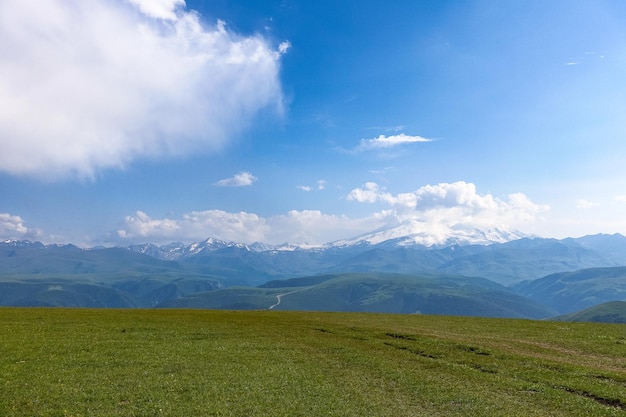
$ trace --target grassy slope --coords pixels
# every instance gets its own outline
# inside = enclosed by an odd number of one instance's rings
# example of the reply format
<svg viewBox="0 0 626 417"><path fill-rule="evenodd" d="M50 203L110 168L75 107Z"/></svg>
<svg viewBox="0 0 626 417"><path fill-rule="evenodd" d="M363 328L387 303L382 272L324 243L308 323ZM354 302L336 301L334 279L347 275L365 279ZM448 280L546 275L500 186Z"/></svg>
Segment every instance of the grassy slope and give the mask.
<svg viewBox="0 0 626 417"><path fill-rule="evenodd" d="M277 295L289 291L278 288L274 288L270 289L251 287L231 287L223 289L193 294L168 301L158 307L171 308L188 308L242 310L250 310L267 309L277 302Z"/></svg>
<svg viewBox="0 0 626 417"><path fill-rule="evenodd" d="M139 275L134 277L130 274L126 275L120 274L115 281L104 283L95 281L102 276L96 275L79 275L55 276L43 277L38 275L36 279L0 278L0 306L42 306L99 308L104 307L120 308L153 307L163 301L197 292L213 290L219 288L219 280L205 277L193 277L179 278L172 276L153 274Z"/></svg>
<svg viewBox="0 0 626 417"><path fill-rule="evenodd" d="M411 315L324 313L157 310L2 309L0 318L0 416L95 416L177 416L181 415L234 416L624 416L626 406L625 326L617 325Z"/></svg>
<svg viewBox="0 0 626 417"><path fill-rule="evenodd" d="M278 309L298 310L314 310L395 313L412 313L458 315L472 315L490 317L502 317L535 318L546 317L548 309L539 306L529 300L507 292L497 284L478 278L454 277L440 276L432 277L386 274L346 274L324 282L314 287L301 292L296 292L284 297Z"/></svg>
<svg viewBox="0 0 626 417"><path fill-rule="evenodd" d="M569 272L555 273L533 281L521 283L514 287L515 291L540 303L551 306L562 314L571 313L610 301L618 301L626 299L626 267L607 267L586 269Z"/></svg>
<svg viewBox="0 0 626 417"><path fill-rule="evenodd" d="M423 274L415 275L372 273L352 273L307 277L266 283L259 288L239 287L190 295L164 303L162 307L229 309L266 309L277 303L276 295L284 294L279 305L274 308L278 310L334 311L355 312L412 313L455 315L468 315L492 317L541 318L553 316L555 312L530 300L511 293L499 284L480 278Z"/></svg>
<svg viewBox="0 0 626 417"><path fill-rule="evenodd" d="M26 282L0 282L0 305L7 306L72 307L109 307L116 308L139 307L139 303L130 295L115 289L83 282L55 279L41 281L37 280Z"/></svg>
<svg viewBox="0 0 626 417"><path fill-rule="evenodd" d="M553 320L564 321L602 322L607 323L626 323L626 301L613 301L605 303L577 312L552 318Z"/></svg>

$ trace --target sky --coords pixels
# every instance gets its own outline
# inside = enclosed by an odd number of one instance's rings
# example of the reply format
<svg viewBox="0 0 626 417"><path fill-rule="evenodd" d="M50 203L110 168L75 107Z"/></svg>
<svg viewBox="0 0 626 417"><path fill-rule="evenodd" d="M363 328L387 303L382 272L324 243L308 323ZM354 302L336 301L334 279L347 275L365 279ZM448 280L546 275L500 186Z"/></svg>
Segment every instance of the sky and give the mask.
<svg viewBox="0 0 626 417"><path fill-rule="evenodd" d="M230 241L320 244L406 224L415 232L434 233L454 227L512 230L543 237L565 238L600 233L626 233L626 3L621 1L461 0L454 1L156 0L0 0L0 239L26 239L52 243L73 243L82 247L198 241L211 237Z"/></svg>

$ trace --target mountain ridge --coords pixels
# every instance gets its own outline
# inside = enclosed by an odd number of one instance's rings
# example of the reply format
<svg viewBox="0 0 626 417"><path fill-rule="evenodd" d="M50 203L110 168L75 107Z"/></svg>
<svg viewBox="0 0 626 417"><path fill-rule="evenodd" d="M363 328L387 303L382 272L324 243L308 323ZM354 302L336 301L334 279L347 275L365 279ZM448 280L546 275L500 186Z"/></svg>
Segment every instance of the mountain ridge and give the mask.
<svg viewBox="0 0 626 417"><path fill-rule="evenodd" d="M481 244L454 244L447 246L426 246L414 243L410 237L386 240L374 245L359 238L350 244L336 242L319 247L303 247L290 244L274 245L259 243L247 244L210 238L189 244L175 242L159 246L149 243L131 245L124 247L82 249L72 244L44 244L40 242L8 240L0 243L0 254L5 256L4 265L0 265L0 274L6 273L6 265L10 264L11 252L27 250L49 254L64 252L66 257L70 251L96 254L121 250L164 262L170 262L166 267L201 270L203 275L222 276L226 279L244 281L257 285L274 278L278 279L323 273L376 271L381 272L414 273L428 271L483 277L505 285L540 278L551 273L565 272L598 267L626 266L626 237L619 234L598 234L574 238L559 239L534 237L526 237L501 243ZM133 261L140 263L154 263L145 259ZM61 267L57 272L68 272ZM23 267L17 272L27 272Z"/></svg>
<svg viewBox="0 0 626 417"><path fill-rule="evenodd" d="M554 310L528 300L489 280L478 278L437 275L419 275L363 273L351 273L306 277L282 281L272 281L258 287L233 287L209 292L199 293L169 301L160 306L164 308L257 309L322 311L381 312L407 314L475 315L489 317L544 318L554 314Z"/></svg>
<svg viewBox="0 0 626 417"><path fill-rule="evenodd" d="M618 234L606 235L598 234L579 238L553 239L530 237L490 245L456 243L449 246L426 246L394 239L375 244L358 240L349 245L327 245L323 247L303 247L292 245L245 244L210 238L190 244L175 242L160 246L146 244L107 248L102 247L82 249L72 244L44 244L40 242L8 240L0 243L0 305L36 305L94 307L154 307L163 306L175 299L188 297L203 292L228 289L229 297L236 297L238 287L245 287L249 297L255 298L264 284L273 281L275 286L290 285L289 280L330 275L370 274L389 277L393 274L423 278L430 277L444 281L450 277L459 280L480 278L501 286L531 302L546 306L556 313L567 313L564 306L573 305L588 306L594 302L611 301L626 290L626 272L609 283L602 276L610 273L609 269L626 266L626 237ZM385 297L386 292L396 294L384 302L365 302L361 307L336 299L336 304L326 303L329 307L387 309L400 312L394 302L410 305L418 298L416 290L404 291L401 286L380 282L371 297ZM549 282L551 274L566 274L590 280L566 280L567 294L559 299L559 285L540 286L540 282ZM299 300L303 309L309 301L302 294L288 297L284 307ZM258 304L240 301L233 298L232 307L247 308ZM575 288L584 288L586 301L577 300ZM459 294L441 296L440 303L453 302ZM470 288L456 285L462 293L474 300ZM318 288L331 298L330 286ZM354 291L358 291L365 283L353 282ZM481 298L495 307L484 292ZM471 304L473 309L480 311L480 303ZM456 311L432 308L432 312ZM617 293L610 288L621 289Z"/></svg>

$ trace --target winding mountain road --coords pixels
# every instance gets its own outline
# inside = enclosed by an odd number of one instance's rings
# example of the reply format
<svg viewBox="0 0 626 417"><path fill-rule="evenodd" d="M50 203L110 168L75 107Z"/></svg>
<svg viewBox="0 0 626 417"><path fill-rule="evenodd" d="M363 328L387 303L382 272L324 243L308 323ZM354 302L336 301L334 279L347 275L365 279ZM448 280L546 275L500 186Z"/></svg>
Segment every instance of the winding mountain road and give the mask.
<svg viewBox="0 0 626 417"><path fill-rule="evenodd" d="M270 306L269 309L269 310L273 309L281 303L281 301L282 297L291 294L296 293L301 291L303 290L297 290L286 293L278 294L276 295L277 301L275 304Z"/></svg>

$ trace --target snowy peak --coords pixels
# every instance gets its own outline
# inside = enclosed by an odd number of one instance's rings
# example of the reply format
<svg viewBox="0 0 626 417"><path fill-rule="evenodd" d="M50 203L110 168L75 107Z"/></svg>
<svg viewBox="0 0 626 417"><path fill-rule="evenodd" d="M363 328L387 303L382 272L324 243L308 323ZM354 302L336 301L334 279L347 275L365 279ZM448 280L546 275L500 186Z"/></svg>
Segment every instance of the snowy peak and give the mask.
<svg viewBox="0 0 626 417"><path fill-rule="evenodd" d="M256 253L267 252L319 251L327 249L352 248L377 245L390 247L419 246L430 248L439 248L454 245L467 245L471 244L488 245L495 243L504 243L530 236L523 233L505 228L495 228L481 229L459 224L449 227L438 227L422 222L405 222L397 226L378 230L352 239L338 241L324 245L293 244L287 243L276 245L256 242L249 245L212 238L186 245L178 242L162 246L150 244L133 245L128 248L132 251L138 252L162 259L177 260L227 249L237 249Z"/></svg>
<svg viewBox="0 0 626 417"><path fill-rule="evenodd" d="M23 248L27 247L38 248L44 248L47 246L40 242L35 242L27 240L18 240L8 239L1 242L1 246L8 247L19 247Z"/></svg>
<svg viewBox="0 0 626 417"><path fill-rule="evenodd" d="M44 249L59 248L65 247L72 248L79 248L72 244L56 244L58 243L45 244L39 241L21 240L8 239L0 242L0 247L9 248L13 247L14 248Z"/></svg>
<svg viewBox="0 0 626 417"><path fill-rule="evenodd" d="M504 228L495 228L481 229L459 224L437 229L424 223L414 222L407 222L395 227L380 229L372 233L360 236L353 239L333 242L330 246L337 247L360 245L416 246L435 247L442 247L454 245L467 245L471 244L486 245L497 243L503 243L530 236L521 232Z"/></svg>
<svg viewBox="0 0 626 417"><path fill-rule="evenodd" d="M251 250L247 245L234 242L228 242L213 238L209 238L200 242L195 242L189 245L179 242L175 242L162 246L158 246L148 243L128 246L128 249L134 252L140 252L157 258L169 260L178 260L197 255L201 253L207 253L216 251L227 248L236 248L246 250Z"/></svg>

